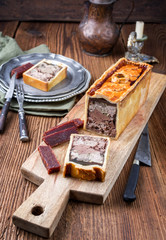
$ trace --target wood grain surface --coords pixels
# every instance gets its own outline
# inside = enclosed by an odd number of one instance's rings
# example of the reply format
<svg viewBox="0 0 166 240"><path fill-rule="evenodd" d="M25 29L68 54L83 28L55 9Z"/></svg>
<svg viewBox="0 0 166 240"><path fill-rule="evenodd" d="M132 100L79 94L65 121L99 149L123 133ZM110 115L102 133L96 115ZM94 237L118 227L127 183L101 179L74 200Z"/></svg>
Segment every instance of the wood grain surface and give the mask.
<svg viewBox="0 0 166 240"><path fill-rule="evenodd" d="M110 239L114 240L125 239L160 239L164 240L166 235L165 229L166 225L166 210L165 206L166 198L166 184L165 180L166 170L165 158L166 154L165 141L166 143L166 126L165 122L166 116L166 93L164 92L149 121L149 126L150 142L152 158L152 168L141 167L136 193L137 198L135 202L128 204L124 202L122 197L130 170L136 148L136 146L130 156L106 201L103 205L97 205L70 200L60 220L54 233L50 239L64 240L69 239L75 240L82 239L91 240ZM16 209L36 190L36 186L22 178L20 169L23 163L37 147L40 144L43 132L55 125L62 119L46 117L27 116L27 122L31 141L28 143L21 143L19 139L18 115L14 112L9 112L6 129L3 135L0 135L0 166L1 170L0 179L0 239L11 240L21 239L30 240L40 240L42 238L15 227L12 222L12 216ZM72 58L79 62L92 73L92 82L97 78L113 63L124 55L126 43L129 33L136 28L134 24L125 25L120 38L111 55L103 58L91 57L85 54L81 51L77 35L78 24L69 23L37 22L22 22L17 25L17 22L0 22L0 31L14 37L22 49L26 50L43 43L47 44L52 52L64 55ZM143 50L144 53L153 55L159 59L160 64L154 65L154 71L166 73L166 54L165 50L166 34L166 29L165 24L145 24L145 31L148 37ZM83 96L78 96L78 100Z"/></svg>
<svg viewBox="0 0 166 240"><path fill-rule="evenodd" d="M23 0L25 1L18 0L12 1L14 0L0 0L0 12L1 20L12 20L31 21L35 20L40 21L61 21L65 22L66 21L79 22L83 16L84 10L84 4L85 0L49 0L45 1L41 0ZM129 22L134 22L140 20L147 22L166 22L165 12L166 10L166 2L162 0L151 0L149 3L149 0L133 1L135 0L117 0L114 5L114 11L113 13L114 21L120 23L124 21L129 14L132 8L133 3L134 1L134 9L128 21Z"/></svg>

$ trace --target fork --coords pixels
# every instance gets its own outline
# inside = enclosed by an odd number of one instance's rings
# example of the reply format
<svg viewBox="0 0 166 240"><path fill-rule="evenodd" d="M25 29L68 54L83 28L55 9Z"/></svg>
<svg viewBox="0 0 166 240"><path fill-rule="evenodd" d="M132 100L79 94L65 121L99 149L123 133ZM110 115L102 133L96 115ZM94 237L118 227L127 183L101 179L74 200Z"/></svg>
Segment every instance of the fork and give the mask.
<svg viewBox="0 0 166 240"><path fill-rule="evenodd" d="M19 112L18 110L19 118L19 124L20 136L20 140L24 142L29 140L29 138L28 134L26 121L25 114L23 107L24 97L24 93L22 84L17 84L16 87L16 95L19 106Z"/></svg>

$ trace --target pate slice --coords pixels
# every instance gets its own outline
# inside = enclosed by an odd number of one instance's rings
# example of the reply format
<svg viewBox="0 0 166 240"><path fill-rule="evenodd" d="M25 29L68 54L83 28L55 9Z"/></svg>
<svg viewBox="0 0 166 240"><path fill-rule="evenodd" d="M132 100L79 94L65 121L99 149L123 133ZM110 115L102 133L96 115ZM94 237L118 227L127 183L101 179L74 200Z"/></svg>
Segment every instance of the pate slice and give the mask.
<svg viewBox="0 0 166 240"><path fill-rule="evenodd" d="M71 176L76 178L80 178L86 180L98 180L103 181L105 180L106 170L106 166L109 154L110 143L110 139L107 137L96 136L88 135L72 134L70 137L70 141L67 152L65 160L63 175L66 177L67 176Z"/></svg>
<svg viewBox="0 0 166 240"><path fill-rule="evenodd" d="M31 86L41 90L44 91L48 91L50 90L56 85L66 78L67 74L67 66L61 63L56 63L56 64L50 60L43 59L31 68L30 69L23 73L23 79L24 83Z"/></svg>

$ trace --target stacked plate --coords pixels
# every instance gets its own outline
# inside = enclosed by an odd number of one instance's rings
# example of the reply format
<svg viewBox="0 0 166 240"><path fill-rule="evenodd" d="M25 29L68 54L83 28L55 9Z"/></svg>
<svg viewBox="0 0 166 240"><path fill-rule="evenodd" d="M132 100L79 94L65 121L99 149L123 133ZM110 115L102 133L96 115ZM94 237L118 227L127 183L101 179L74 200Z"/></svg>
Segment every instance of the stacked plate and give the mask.
<svg viewBox="0 0 166 240"><path fill-rule="evenodd" d="M33 64L37 63L43 59L47 59L52 60L53 63L62 63L67 66L67 78L65 79L54 87L48 92L45 92L32 87L23 83L25 98L24 100L28 102L56 102L65 100L84 92L88 89L90 80L91 79L91 75L87 69L86 69L80 64L74 60L61 55L50 53L43 54L36 53L32 54L24 55L13 58L7 62L3 64L0 68L0 90L5 93L8 90L10 81L10 74L12 69L25 64L29 62ZM17 81L23 82L22 77ZM14 96L16 99L16 92L14 92Z"/></svg>

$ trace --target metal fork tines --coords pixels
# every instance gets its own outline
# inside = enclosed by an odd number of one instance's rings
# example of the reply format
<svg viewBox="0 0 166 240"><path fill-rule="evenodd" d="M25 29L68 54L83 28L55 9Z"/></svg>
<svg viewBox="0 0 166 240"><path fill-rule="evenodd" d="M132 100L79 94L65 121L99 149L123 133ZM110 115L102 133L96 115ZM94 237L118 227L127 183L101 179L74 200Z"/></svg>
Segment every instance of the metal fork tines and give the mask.
<svg viewBox="0 0 166 240"><path fill-rule="evenodd" d="M19 106L19 112L18 110L19 118L19 122L20 136L20 140L23 141L28 141L29 139L28 134L26 121L25 114L23 106L24 100L24 94L23 85L21 84L17 84L16 87L16 95Z"/></svg>

